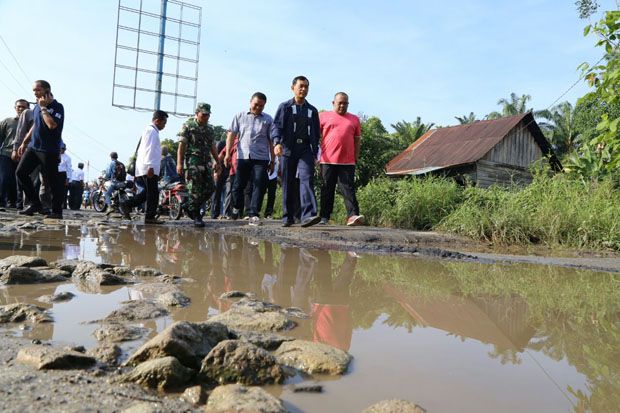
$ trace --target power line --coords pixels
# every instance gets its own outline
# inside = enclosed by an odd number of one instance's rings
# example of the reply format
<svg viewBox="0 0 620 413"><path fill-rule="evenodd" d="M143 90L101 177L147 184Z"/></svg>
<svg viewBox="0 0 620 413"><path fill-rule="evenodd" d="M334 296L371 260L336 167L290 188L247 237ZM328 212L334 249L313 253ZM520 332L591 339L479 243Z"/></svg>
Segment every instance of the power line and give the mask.
<svg viewBox="0 0 620 413"><path fill-rule="evenodd" d="M0 39L5 46L11 56L19 68L28 83L32 81L32 79L28 76L19 62L12 52L8 45L2 36L3 35L0 35Z"/></svg>
<svg viewBox="0 0 620 413"><path fill-rule="evenodd" d="M20 82L13 74L11 71L5 64L2 60L0 60L0 64L4 67L11 77L15 80L16 84L20 86L21 87L25 87ZM24 88L24 90L28 90L28 88Z"/></svg>

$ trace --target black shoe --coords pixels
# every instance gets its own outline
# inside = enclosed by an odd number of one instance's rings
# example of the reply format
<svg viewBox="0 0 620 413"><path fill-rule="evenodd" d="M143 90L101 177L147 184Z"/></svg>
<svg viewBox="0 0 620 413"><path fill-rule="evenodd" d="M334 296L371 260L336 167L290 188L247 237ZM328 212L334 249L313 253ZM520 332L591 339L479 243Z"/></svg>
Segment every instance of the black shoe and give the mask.
<svg viewBox="0 0 620 413"><path fill-rule="evenodd" d="M301 225L301 227L309 227L319 223L321 220L322 219L318 216L312 216L302 220Z"/></svg>
<svg viewBox="0 0 620 413"><path fill-rule="evenodd" d="M131 220L130 209L126 204L127 203L122 203L120 207L119 206L119 211L124 219L126 219Z"/></svg>
<svg viewBox="0 0 620 413"><path fill-rule="evenodd" d="M42 210L41 206L31 205L25 209L18 212L18 214L22 215L33 216L34 214L35 213L40 212L38 213L42 212Z"/></svg>
<svg viewBox="0 0 620 413"><path fill-rule="evenodd" d="M282 223L282 227L289 227L293 225L293 222L291 221L285 221Z"/></svg>
<svg viewBox="0 0 620 413"><path fill-rule="evenodd" d="M198 228L202 228L205 227L205 224L201 218L198 218L194 219L194 226Z"/></svg>
<svg viewBox="0 0 620 413"><path fill-rule="evenodd" d="M47 217L45 218L50 219L63 219L63 214L51 213L45 216Z"/></svg>
<svg viewBox="0 0 620 413"><path fill-rule="evenodd" d="M17 206L13 203L9 203L6 208L11 209L15 209L16 207Z"/></svg>
<svg viewBox="0 0 620 413"><path fill-rule="evenodd" d="M164 224L165 221L160 220L156 218L145 218L144 224Z"/></svg>

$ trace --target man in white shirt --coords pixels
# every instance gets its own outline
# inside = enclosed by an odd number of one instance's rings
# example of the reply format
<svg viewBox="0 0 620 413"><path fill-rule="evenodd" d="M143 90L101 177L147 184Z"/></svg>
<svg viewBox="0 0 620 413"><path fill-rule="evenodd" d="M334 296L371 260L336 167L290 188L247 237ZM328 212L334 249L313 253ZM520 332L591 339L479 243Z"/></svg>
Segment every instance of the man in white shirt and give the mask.
<svg viewBox="0 0 620 413"><path fill-rule="evenodd" d="M63 187L62 198L62 202L63 208L66 208L66 199L67 193L71 179L72 173L72 169L71 158L66 153L66 144L62 141L60 149L60 162L58 165L58 185Z"/></svg>
<svg viewBox="0 0 620 413"><path fill-rule="evenodd" d="M84 188L84 164L80 162L77 169L72 172L69 195L69 205L70 209L75 210L79 210L81 205L82 200L82 196Z"/></svg>
<svg viewBox="0 0 620 413"><path fill-rule="evenodd" d="M157 110L153 113L152 122L145 130L142 135L137 153L135 169L135 182L139 190L135 197L123 203L121 208L126 219L132 219L128 211L132 208L146 201L145 224L159 224L164 223L156 218L159 191L158 186L161 158L161 145L159 135L159 131L164 129L167 122L168 115L165 111Z"/></svg>

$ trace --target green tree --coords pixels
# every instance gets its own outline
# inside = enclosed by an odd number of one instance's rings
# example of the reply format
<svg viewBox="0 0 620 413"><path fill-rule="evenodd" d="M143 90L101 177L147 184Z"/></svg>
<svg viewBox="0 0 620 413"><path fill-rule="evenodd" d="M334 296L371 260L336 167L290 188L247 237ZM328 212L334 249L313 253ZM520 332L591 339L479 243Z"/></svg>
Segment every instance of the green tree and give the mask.
<svg viewBox="0 0 620 413"><path fill-rule="evenodd" d="M459 124L463 125L464 124L470 124L475 122L479 120L477 118L476 120L476 115L472 112L471 111L469 115L465 115L461 117L459 116L455 116L455 119L458 120Z"/></svg>
<svg viewBox="0 0 620 413"><path fill-rule="evenodd" d="M618 39L620 39L620 11L607 11L604 17L594 25L588 25L584 30L584 35L595 35L599 39L595 46L604 48L604 55L598 63L593 66L585 63L580 66L586 79L595 90L596 96L610 108L614 108L620 105L620 55ZM565 168L583 179L592 179L597 180L609 175L618 179L618 169L620 165L620 114L611 112L601 113L601 118L596 127L596 135L589 140L583 141L579 151L571 157Z"/></svg>
<svg viewBox="0 0 620 413"><path fill-rule="evenodd" d="M362 140L359 159L356 168L357 185L360 187L364 186L373 179L385 176L385 167L388 162L401 151L395 140L390 135L378 117L367 117L361 114L360 118L362 131Z"/></svg>
<svg viewBox="0 0 620 413"><path fill-rule="evenodd" d="M575 111L571 103L567 102L563 102L544 112L541 116L551 122L544 125L547 130L547 137L552 145L553 145L557 155L560 156L571 152L575 149L579 134L575 122Z"/></svg>
<svg viewBox="0 0 620 413"><path fill-rule="evenodd" d="M395 124L390 125L395 131L392 135L396 141L399 148L405 149L427 132L434 126L434 123L430 123L426 124L422 122L420 117L417 117L414 122L400 121Z"/></svg>
<svg viewBox="0 0 620 413"><path fill-rule="evenodd" d="M164 146L168 148L170 154L176 159L176 155L178 148L178 140L174 140L170 138L166 138L161 140L161 146L164 147Z"/></svg>
<svg viewBox="0 0 620 413"><path fill-rule="evenodd" d="M497 105L500 105L502 108L501 112L496 111L489 113L486 117L486 119L498 119L504 117L513 116L531 111L533 110L527 107L528 101L531 100L531 96L526 94L519 96L513 92L511 94L509 99L502 98L498 100Z"/></svg>
<svg viewBox="0 0 620 413"><path fill-rule="evenodd" d="M579 18L585 19L589 17L597 11L599 6L597 0L576 0L575 4L579 13Z"/></svg>

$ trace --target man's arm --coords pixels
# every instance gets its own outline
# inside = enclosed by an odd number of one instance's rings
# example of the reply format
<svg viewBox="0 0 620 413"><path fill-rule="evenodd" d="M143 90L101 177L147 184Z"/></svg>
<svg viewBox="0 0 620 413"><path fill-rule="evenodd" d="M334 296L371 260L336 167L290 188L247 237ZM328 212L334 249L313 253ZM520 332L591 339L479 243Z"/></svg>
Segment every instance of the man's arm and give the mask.
<svg viewBox="0 0 620 413"><path fill-rule="evenodd" d="M178 174L181 175L183 174L183 160L185 153L187 145L183 140L180 140L179 143L177 153L177 162L176 169Z"/></svg>
<svg viewBox="0 0 620 413"><path fill-rule="evenodd" d="M224 165L229 168L232 155L232 148L235 136L234 135L231 131L227 131L226 147L225 150Z"/></svg>
<svg viewBox="0 0 620 413"><path fill-rule="evenodd" d="M23 141L19 147L17 151L17 155L20 157L22 156L29 144L32 137L34 126L33 124L29 130L29 131Z"/></svg>
<svg viewBox="0 0 620 413"><path fill-rule="evenodd" d="M283 150L281 142L282 140L282 135L284 127L284 120L285 106L284 104L280 104L273 119L271 130L271 135L273 147L273 151L274 155L279 156L283 155Z"/></svg>

